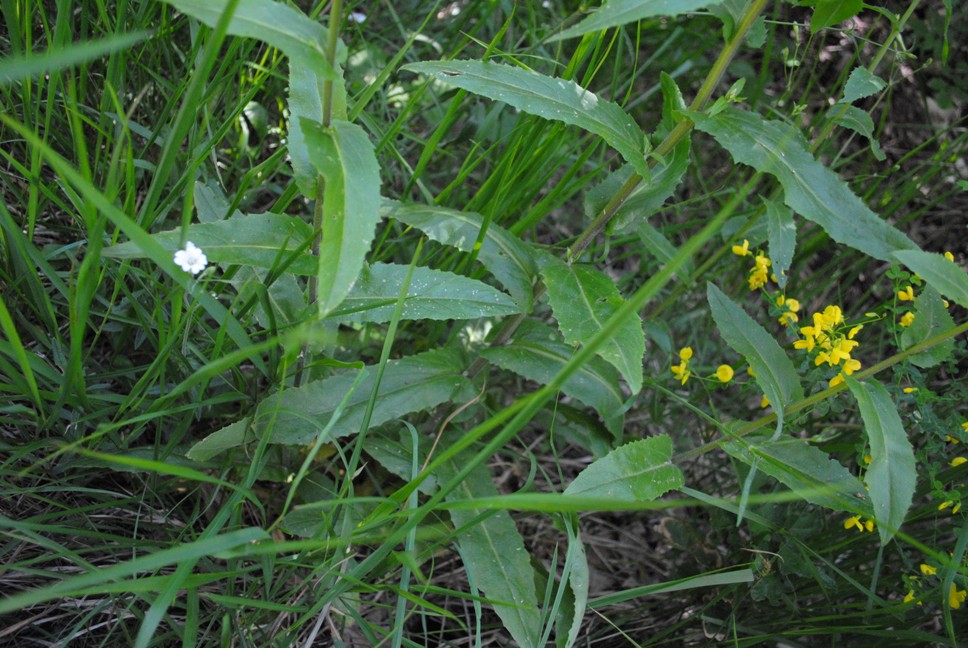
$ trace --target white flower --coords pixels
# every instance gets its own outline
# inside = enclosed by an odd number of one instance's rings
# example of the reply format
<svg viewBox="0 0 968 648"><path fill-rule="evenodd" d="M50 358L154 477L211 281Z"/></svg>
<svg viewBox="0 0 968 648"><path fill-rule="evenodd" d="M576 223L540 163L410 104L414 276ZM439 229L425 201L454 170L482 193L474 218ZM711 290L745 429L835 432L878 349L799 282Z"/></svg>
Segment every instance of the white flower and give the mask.
<svg viewBox="0 0 968 648"><path fill-rule="evenodd" d="M176 251L174 255L174 262L178 265L185 271L196 275L202 271L206 266L208 262L207 258L201 249L196 246L189 240L184 249Z"/></svg>
<svg viewBox="0 0 968 648"><path fill-rule="evenodd" d="M366 21L367 17L365 13L353 11L349 14L348 19L353 22L360 24Z"/></svg>

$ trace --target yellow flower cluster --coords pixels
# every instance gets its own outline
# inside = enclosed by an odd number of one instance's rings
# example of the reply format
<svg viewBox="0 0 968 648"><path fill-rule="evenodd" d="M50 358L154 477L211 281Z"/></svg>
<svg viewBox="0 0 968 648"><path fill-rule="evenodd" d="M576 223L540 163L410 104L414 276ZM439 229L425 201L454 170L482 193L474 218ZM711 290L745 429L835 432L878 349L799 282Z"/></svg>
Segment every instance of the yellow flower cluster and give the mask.
<svg viewBox="0 0 968 648"><path fill-rule="evenodd" d="M763 252L758 251L754 258L754 266L750 271L748 280L749 286L751 291L757 290L766 284L769 278L769 267L772 265L770 259ZM740 257L752 256L753 252L749 248L749 241L744 238L743 245L732 245L732 252Z"/></svg>
<svg viewBox="0 0 968 648"><path fill-rule="evenodd" d="M684 347L680 349L679 354L680 364L672 366L671 370L676 379L678 380L684 385L691 374L691 372L688 368L688 364L693 355L693 351L691 347Z"/></svg>
<svg viewBox="0 0 968 648"><path fill-rule="evenodd" d="M814 362L818 366L825 363L833 367L841 367L841 372L830 381L829 386L832 387L843 382L845 376L851 375L862 367L861 362L851 357L851 353L860 343L854 339L863 326L859 325L847 328L840 306L829 305L821 312L814 312L812 318L812 325L799 328L803 338L794 342L794 347L810 353L819 348Z"/></svg>
<svg viewBox="0 0 968 648"><path fill-rule="evenodd" d="M968 591L964 590L959 590L956 584L951 583L948 594L948 603L951 609L960 609L968 596ZM915 587L921 591L922 588L919 576L908 576L907 579L912 582L912 586L904 597L902 602L907 603L916 602L917 605L922 605L922 601L915 593ZM921 563L918 568L923 576L937 576L938 568L926 563Z"/></svg>

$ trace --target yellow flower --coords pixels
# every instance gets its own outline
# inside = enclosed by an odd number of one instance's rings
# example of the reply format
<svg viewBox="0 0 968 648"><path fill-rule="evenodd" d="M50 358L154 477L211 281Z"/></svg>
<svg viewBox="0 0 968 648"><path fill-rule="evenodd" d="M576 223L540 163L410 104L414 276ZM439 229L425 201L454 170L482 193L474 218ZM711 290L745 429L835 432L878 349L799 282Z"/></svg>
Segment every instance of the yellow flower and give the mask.
<svg viewBox="0 0 968 648"><path fill-rule="evenodd" d="M871 463L872 459L871 455L865 455L863 458L863 462L865 465L869 465Z"/></svg>
<svg viewBox="0 0 968 648"><path fill-rule="evenodd" d="M680 349L679 354L680 360L686 362L693 357L693 349L690 347L684 347Z"/></svg>
<svg viewBox="0 0 968 648"><path fill-rule="evenodd" d="M964 432L968 432L968 421L961 423L961 427L966 431Z"/></svg>
<svg viewBox="0 0 968 648"><path fill-rule="evenodd" d="M954 262L954 255L949 251L945 251L943 255L948 260L952 262Z"/></svg>
<svg viewBox="0 0 968 648"><path fill-rule="evenodd" d="M900 318L899 323L902 327L906 327L910 326L913 322L915 318L915 314L913 312L909 311Z"/></svg>
<svg viewBox="0 0 968 648"><path fill-rule="evenodd" d="M797 314L801 308L798 300L781 295L776 300L776 304L781 307L785 308L785 312L778 318L779 324L786 326L798 322L799 318Z"/></svg>
<svg viewBox="0 0 968 648"><path fill-rule="evenodd" d="M960 456L951 460L950 464L952 467L956 467L968 462L968 458Z"/></svg>
<svg viewBox="0 0 968 648"><path fill-rule="evenodd" d="M748 282L751 290L756 290L765 285L768 279L768 269L771 264L771 260L761 252L758 252L754 260L754 268L751 269Z"/></svg>
<svg viewBox="0 0 968 648"><path fill-rule="evenodd" d="M761 408L765 408L769 406L769 401L766 395L764 394L761 399L760 406Z"/></svg>
<svg viewBox="0 0 968 648"><path fill-rule="evenodd" d="M734 376L734 371L731 366L723 364L718 367L716 373L717 378L724 384L729 382Z"/></svg>
<svg viewBox="0 0 968 648"><path fill-rule="evenodd" d="M832 388L846 381L845 380L843 371L832 378L828 383L828 388Z"/></svg>
<svg viewBox="0 0 968 648"><path fill-rule="evenodd" d="M902 289L897 292L897 299L900 301L913 301L914 299L913 287L909 285Z"/></svg>
<svg viewBox="0 0 968 648"><path fill-rule="evenodd" d="M968 595L968 591L964 590L959 591L954 583L952 583L949 592L949 604L952 609L959 609Z"/></svg>
<svg viewBox="0 0 968 648"><path fill-rule="evenodd" d="M956 438L949 435L946 435L946 442L948 442L956 444L960 444L960 440Z"/></svg>
<svg viewBox="0 0 968 648"><path fill-rule="evenodd" d="M909 591L905 596L903 600L904 603L909 603L915 600L915 595L913 590L909 590ZM918 605L922 604L920 603L922 602L918 601Z"/></svg>
<svg viewBox="0 0 968 648"><path fill-rule="evenodd" d="M857 526L858 531L863 532L864 528L861 522L861 516L857 515L849 518L844 522L844 529L850 529Z"/></svg>
<svg viewBox="0 0 968 648"><path fill-rule="evenodd" d="M937 507L939 511L945 510L946 508L950 507L956 503L952 500L946 500L941 503ZM956 512L953 509L952 513Z"/></svg>
<svg viewBox="0 0 968 648"><path fill-rule="evenodd" d="M923 562L920 566L920 570L922 574L927 575L935 575L937 571L937 568Z"/></svg>
<svg viewBox="0 0 968 648"><path fill-rule="evenodd" d="M902 390L906 394L910 394L915 392L919 389L915 387L907 387Z"/></svg>
<svg viewBox="0 0 968 648"><path fill-rule="evenodd" d="M744 239L742 246L736 245L732 245L732 252L739 256L746 256L752 254L749 250L749 241Z"/></svg>
<svg viewBox="0 0 968 648"><path fill-rule="evenodd" d="M752 368L751 366L748 366L746 370L747 374L752 377L756 378L756 374L755 372ZM968 428L966 428L966 431L968 431Z"/></svg>
<svg viewBox="0 0 968 648"><path fill-rule="evenodd" d="M692 372L687 368L687 362L682 362L681 364L672 366L671 370L675 378L680 381L683 386L686 383Z"/></svg>
<svg viewBox="0 0 968 648"><path fill-rule="evenodd" d="M864 523L864 525L865 529L869 532L873 532L875 525L874 521L871 519L867 519Z"/></svg>

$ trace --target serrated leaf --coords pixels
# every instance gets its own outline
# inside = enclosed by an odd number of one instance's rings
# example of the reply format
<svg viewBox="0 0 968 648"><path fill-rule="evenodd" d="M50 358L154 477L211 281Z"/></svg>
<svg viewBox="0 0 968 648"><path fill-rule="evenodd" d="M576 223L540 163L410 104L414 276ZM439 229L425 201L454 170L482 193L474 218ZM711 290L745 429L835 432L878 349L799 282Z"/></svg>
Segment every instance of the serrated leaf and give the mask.
<svg viewBox="0 0 968 648"><path fill-rule="evenodd" d="M512 106L527 113L577 126L601 137L614 148L645 178L649 177L649 170L645 160L645 136L634 120L615 103L600 98L594 93L569 80L546 76L530 70L494 63L471 60L441 62L425 62L406 65L402 69L433 76L446 83Z"/></svg>
<svg viewBox="0 0 968 648"><path fill-rule="evenodd" d="M312 235L312 228L299 218L285 215L267 213L235 216L220 221L190 225L188 238L203 251L211 263L222 263L271 268L295 258L286 268L287 272L304 275L312 274L315 270L315 260L309 254L296 252L300 248L305 249L305 243ZM146 256L141 246L131 241L106 248L102 252L102 256L117 258L140 258ZM150 235L155 241L172 254L180 248L181 230L177 229Z"/></svg>
<svg viewBox="0 0 968 648"><path fill-rule="evenodd" d="M512 314L520 311L511 298L485 283L449 272L422 267L414 267L401 318L406 320L421 319L441 320L450 319L471 319ZM403 285L410 268L404 265L376 263L365 267L350 293L330 316L341 320L359 322L387 322L391 319Z"/></svg>
<svg viewBox="0 0 968 648"><path fill-rule="evenodd" d="M266 434L270 435L269 442L275 444L304 445L314 441L329 422L332 415L355 380L357 371L349 371L335 376L283 391L281 395L270 395L261 402L254 421L249 417L215 432L193 446L186 456L199 461L206 461L221 453ZM473 397L474 389L462 373L465 368L463 356L457 350L441 349L388 362L384 371L370 425L376 426L406 414L430 408L453 399L464 401ZM368 371L367 375L350 397L342 416L330 429L328 438L333 439L360 431L376 371Z"/></svg>
<svg viewBox="0 0 968 648"><path fill-rule="evenodd" d="M798 376L791 360L771 335L751 317L713 284L709 283L707 287L707 297L720 334L729 346L744 357L754 372L757 383L766 395L777 414L777 437L782 432L784 407L803 398L803 391Z"/></svg>
<svg viewBox="0 0 968 648"><path fill-rule="evenodd" d="M316 70L295 60L290 60L289 69L289 114L286 144L296 181L304 196L315 198L318 171L311 162L301 122L305 118L311 122L321 124L324 118L323 112L324 76L317 74ZM332 83L331 102L331 118L346 120L346 94L345 85L342 80L342 70L336 65L337 82Z"/></svg>
<svg viewBox="0 0 968 648"><path fill-rule="evenodd" d="M857 15L863 8L863 0L817 0L811 20L810 29L813 34L822 29L836 25Z"/></svg>
<svg viewBox="0 0 968 648"><path fill-rule="evenodd" d="M939 254L917 251L902 251L894 254L895 258L917 274L942 295L968 309L968 273L956 264Z"/></svg>
<svg viewBox="0 0 968 648"><path fill-rule="evenodd" d="M540 384L545 384L552 379L573 355L574 349L561 342L555 331L545 325L526 319L516 332L512 341L506 345L482 349L479 354L490 362ZM569 377L562 387L564 393L595 409L616 441L621 438L624 421L624 396L618 382L618 377L614 368L597 357Z"/></svg>
<svg viewBox="0 0 968 648"><path fill-rule="evenodd" d="M840 126L847 128L863 136L868 140L872 153L877 161L882 161L886 159L886 154L882 151L874 134L874 123L869 113L854 106L845 106L838 104L830 108L829 113Z"/></svg>
<svg viewBox="0 0 968 648"><path fill-rule="evenodd" d="M852 71L845 85L844 92L843 103L851 103L859 99L874 95L882 90L886 87L886 82L863 67L858 67Z"/></svg>
<svg viewBox="0 0 968 648"><path fill-rule="evenodd" d="M338 82L338 76L326 57L325 51L326 33L323 25L295 9L284 4L267 0L239 0L228 26L228 34L258 39L284 52L287 56L315 69L321 77ZM161 0L211 27L216 25L228 4L228 0Z"/></svg>
<svg viewBox="0 0 968 648"><path fill-rule="evenodd" d="M900 418L887 390L878 382L871 378L861 383L847 376L847 384L858 404L868 437L871 459L864 476L873 506L874 516L882 544L886 544L901 526L913 500L917 477L917 470L913 448L907 436Z"/></svg>
<svg viewBox="0 0 968 648"><path fill-rule="evenodd" d="M798 213L821 226L831 238L881 260L891 260L891 254L899 250L917 249L916 244L869 209L835 173L817 161L809 152L799 131L782 122L764 120L761 115L729 107L715 116L689 113L697 128L710 134L739 162L776 177L784 188L784 202Z"/></svg>
<svg viewBox="0 0 968 648"><path fill-rule="evenodd" d="M602 329L605 323L619 308L624 302L617 288L610 278L594 268L580 265L569 265L549 254L542 254L538 260L554 316L565 339L570 344L585 344ZM634 395L641 390L643 378L643 360L645 351L644 332L640 316L636 316L625 323L614 336L599 348L598 355L616 367L625 379Z"/></svg>
<svg viewBox="0 0 968 648"><path fill-rule="evenodd" d="M927 286L916 298L913 303L915 316L914 321L902 331L900 339L902 350L906 350L929 339L954 328L955 324L943 303L941 296L931 286ZM908 358L911 363L922 368L932 367L950 358L954 350L954 339L948 339Z"/></svg>
<svg viewBox="0 0 968 648"><path fill-rule="evenodd" d="M488 224L476 258L508 290L515 302L521 309L530 310L532 303L532 288L537 269L529 246L506 230L492 222ZM484 217L477 213L460 211L442 207L413 204L406 204L384 199L381 210L384 217L394 219L424 232L430 239L466 252L472 252L485 224Z"/></svg>
<svg viewBox="0 0 968 648"><path fill-rule="evenodd" d="M757 469L781 482L808 502L837 511L863 512L870 510L870 504L865 498L863 484L845 467L821 450L799 439L786 438L774 440L764 437L745 437L723 442L721 446L728 454L749 465L756 465Z"/></svg>
<svg viewBox="0 0 968 648"><path fill-rule="evenodd" d="M685 482L681 470L671 463L673 447L671 438L666 435L659 435L623 445L586 467L564 491L563 496L601 497L623 501L651 501L671 490L680 488Z"/></svg>
<svg viewBox="0 0 968 648"><path fill-rule="evenodd" d="M372 144L361 127L341 120L334 120L328 129L303 118L301 122L311 163L325 180L322 237L319 253L318 280L318 306L320 315L324 316L341 303L350 291L362 269L380 217L380 170Z"/></svg>
<svg viewBox="0 0 968 648"><path fill-rule="evenodd" d="M493 608L518 646L537 646L542 628L542 620L535 589L535 573L521 535L507 511L488 512L482 520L483 511L475 509L451 509L449 513L455 528L461 530L458 539L461 557L472 581L492 603ZM447 501L492 497L499 495L488 469L478 466L447 497ZM445 483L450 482L463 467L456 459L440 465L437 471L438 481Z"/></svg>
<svg viewBox="0 0 968 648"><path fill-rule="evenodd" d="M576 25L550 38L549 42L575 37L657 16L675 16L718 4L722 0L606 0L602 7Z"/></svg>
<svg viewBox="0 0 968 648"><path fill-rule="evenodd" d="M785 288L787 280L787 270L791 267L796 245L796 229L791 210L765 197L760 197L764 203L768 226L769 257L772 262L772 269L777 278L777 283L781 289Z"/></svg>

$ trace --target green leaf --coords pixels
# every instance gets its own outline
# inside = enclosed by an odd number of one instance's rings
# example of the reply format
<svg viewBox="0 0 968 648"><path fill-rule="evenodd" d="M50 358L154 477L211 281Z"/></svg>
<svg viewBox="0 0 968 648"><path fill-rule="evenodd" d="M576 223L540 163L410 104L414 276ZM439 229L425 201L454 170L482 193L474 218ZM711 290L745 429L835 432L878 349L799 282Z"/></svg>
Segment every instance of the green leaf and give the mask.
<svg viewBox="0 0 968 648"><path fill-rule="evenodd" d="M724 441L721 446L728 454L778 480L808 502L837 511L865 512L870 510L870 504L865 498L863 484L841 464L833 459L825 452L799 439L784 438L777 440L753 436Z"/></svg>
<svg viewBox="0 0 968 648"><path fill-rule="evenodd" d="M587 608L590 583L590 573L584 545L577 528L577 517L574 530L568 526L568 547L565 563L562 569L562 580L566 579L569 587L565 601L556 621L556 645L562 648L568 648L575 645L579 633L583 625L582 621Z"/></svg>
<svg viewBox="0 0 968 648"><path fill-rule="evenodd" d="M652 170L648 180L641 182L616 213L610 227L613 232L620 232L632 226L637 226L662 208L665 203L675 192L690 164L690 139L685 138L660 162ZM590 217L595 217L633 173L631 166L626 166L609 176L600 184L585 194L585 213Z"/></svg>
<svg viewBox="0 0 968 648"><path fill-rule="evenodd" d="M323 78L339 82L339 77L325 55L326 32L322 24L289 6L268 0L239 0L227 29L231 35L255 38L281 50L289 57L315 70ZM230 0L163 0L177 9L197 19L210 27L215 27Z"/></svg>
<svg viewBox="0 0 968 648"><path fill-rule="evenodd" d="M271 437L268 442L277 444L304 445L314 441L327 424L356 377L356 371L348 371L326 379L316 381L269 396L262 401L254 418L249 417L215 432L193 446L188 453L189 458L205 462L220 453L267 434ZM464 401L473 397L474 389L468 379L463 376L464 358L457 350L441 349L388 362L380 384L379 393L370 423L371 428L409 413L431 408L453 399ZM374 372L370 371L351 396L341 416L328 431L328 438L332 439L359 432L373 385Z"/></svg>
<svg viewBox="0 0 968 648"><path fill-rule="evenodd" d="M304 118L301 122L312 164L325 179L322 237L319 253L318 282L318 306L320 315L324 316L343 301L357 279L363 266L380 217L380 170L372 144L361 127L341 120L334 120L329 128L325 128Z"/></svg>
<svg viewBox="0 0 968 648"><path fill-rule="evenodd" d="M904 329L900 336L901 349L906 350L955 327L955 323L945 307L941 296L932 287L928 286L916 297L913 305L915 316L913 323ZM915 365L922 368L932 367L950 358L954 350L954 340L950 338L908 358Z"/></svg>
<svg viewBox="0 0 968 648"><path fill-rule="evenodd" d="M863 67L858 67L852 71L845 85L842 103L851 103L859 99L874 95L882 90L886 87L886 82Z"/></svg>
<svg viewBox="0 0 968 648"><path fill-rule="evenodd" d="M623 501L652 501L670 490L677 489L685 483L681 470L671 463L673 447L671 438L666 435L658 435L621 446L585 468L564 491L564 496L581 496L600 497Z"/></svg>
<svg viewBox="0 0 968 648"><path fill-rule="evenodd" d="M231 284L235 286L241 300L246 300L255 294L257 301L253 313L256 322L264 329L277 328L286 328L302 322L307 314L308 306L304 291L292 274L283 274L277 277L267 289L263 288L268 272L244 266L231 278Z"/></svg>
<svg viewBox="0 0 968 648"><path fill-rule="evenodd" d="M312 67L304 65L295 60L290 60L289 71L289 116L286 143L295 179L303 195L311 198L315 198L318 173L311 160L302 126L302 118L320 125L323 119L324 76L319 75ZM341 70L337 65L335 69L339 79L332 84L331 103L331 118L346 120L346 92Z"/></svg>
<svg viewBox="0 0 968 648"><path fill-rule="evenodd" d="M751 317L713 284L709 283L707 287L707 298L720 333L728 345L743 356L755 373L755 379L777 413L777 431L774 438L782 432L784 407L803 398L803 391L798 376L791 360L771 335Z"/></svg>
<svg viewBox="0 0 968 648"><path fill-rule="evenodd" d="M561 342L556 332L545 325L526 319L516 332L512 341L507 345L482 349L479 354L490 362L540 384L547 384L571 358L574 352L573 348ZM597 411L616 441L621 438L624 422L624 396L618 382L618 376L613 367L598 358L594 358L569 377L561 388L565 394L593 408Z"/></svg>
<svg viewBox="0 0 968 648"><path fill-rule="evenodd" d="M917 251L904 251L895 253L894 257L923 279L941 294L963 307L968 308L968 273L956 264L939 254Z"/></svg>
<svg viewBox="0 0 968 648"><path fill-rule="evenodd" d="M203 182L199 180L195 182L194 193L194 200L197 216L200 223L207 223L221 221L230 215L231 205L215 181ZM242 216L241 212L236 211L231 213L232 217Z"/></svg>
<svg viewBox="0 0 968 648"><path fill-rule="evenodd" d="M402 319L460 320L505 315L519 312L518 307L508 296L485 283L449 272L422 267L414 267L403 309ZM331 313L330 317L353 322L385 322L390 321L405 280L410 270L409 266L393 264L377 263L364 267L359 279L338 310Z"/></svg>
<svg viewBox="0 0 968 648"><path fill-rule="evenodd" d="M457 536L461 556L471 582L483 592L515 642L520 646L537 646L542 627L542 620L535 589L535 573L521 535L507 511L496 511L481 518L483 511L476 509L451 509L449 513L455 528L461 532ZM448 501L498 496L498 492L486 467L477 467L446 497ZM437 470L436 476L442 484L451 481L463 467L458 458L444 463Z"/></svg>
<svg viewBox="0 0 968 648"><path fill-rule="evenodd" d="M487 224L486 231L476 257L509 292L517 305L523 310L530 310L532 303L532 288L537 269L530 247L505 229L491 222ZM382 207L382 215L423 231L430 239L466 252L472 252L485 224L484 217L477 213L460 211L442 207L402 203L384 199Z"/></svg>
<svg viewBox="0 0 968 648"><path fill-rule="evenodd" d="M841 126L849 129L865 137L869 142L872 153L877 161L882 161L886 160L886 154L882 151L874 134L874 123L869 113L854 106L844 106L840 104L836 104L829 109L828 114Z"/></svg>
<svg viewBox="0 0 968 648"><path fill-rule="evenodd" d="M810 29L813 34L822 29L836 25L857 15L863 8L863 0L817 0L811 20Z"/></svg>
<svg viewBox="0 0 968 648"><path fill-rule="evenodd" d="M527 113L577 126L601 137L614 148L645 178L649 177L649 170L645 160L645 135L633 119L616 104L601 98L570 80L549 77L530 70L482 61L462 60L442 62L425 62L406 65L402 69L433 76L446 83L512 106Z"/></svg>
<svg viewBox="0 0 968 648"><path fill-rule="evenodd" d="M791 266L796 244L796 229L791 210L774 202L765 197L760 198L764 202L768 225L769 258L771 259L773 272L776 276L778 285L781 289L785 288L787 280L786 272Z"/></svg>
<svg viewBox="0 0 968 648"><path fill-rule="evenodd" d="M865 479L873 505L874 517L880 536L882 544L886 544L901 526L912 502L916 484L917 474L914 452L900 418L887 390L873 378L861 383L848 376L846 382L858 404L868 437L871 461L865 473Z"/></svg>
<svg viewBox="0 0 968 648"><path fill-rule="evenodd" d="M553 312L566 341L570 344L585 344L601 330L608 319L625 303L612 280L596 269L580 265L569 265L549 254L542 254L538 260ZM600 347L598 355L616 367L625 379L634 395L641 390L643 378L643 362L645 351L644 333L640 316L636 315L624 324L615 335Z"/></svg>
<svg viewBox="0 0 968 648"><path fill-rule="evenodd" d="M306 249L306 243L312 235L312 228L299 218L285 215L267 213L235 216L219 221L189 225L188 239L202 250L210 263L221 263L270 268L289 262L299 248ZM133 240L106 248L102 252L102 256L123 259L140 258L148 256L143 246ZM180 248L181 230L177 229L150 235L153 240L172 255ZM298 254L286 270L295 274L306 275L312 274L315 269L315 260L306 253Z"/></svg>
<svg viewBox="0 0 968 648"><path fill-rule="evenodd" d="M548 39L551 42L579 36L657 16L674 16L698 10L719 3L723 0L607 0L602 7L576 25Z"/></svg>
<svg viewBox="0 0 968 648"><path fill-rule="evenodd" d="M861 201L836 174L814 159L808 150L799 131L779 121L767 121L757 114L729 107L715 116L689 113L697 128L712 135L738 161L775 176L784 188L784 202L796 212L820 225L834 241L848 245L878 259L890 261L892 252L918 247L902 233L884 221Z"/></svg>

